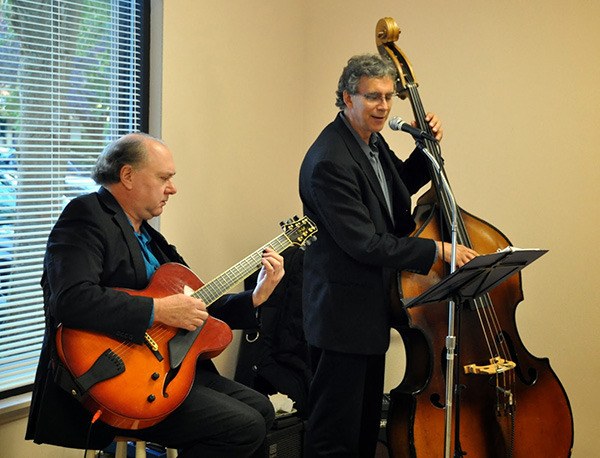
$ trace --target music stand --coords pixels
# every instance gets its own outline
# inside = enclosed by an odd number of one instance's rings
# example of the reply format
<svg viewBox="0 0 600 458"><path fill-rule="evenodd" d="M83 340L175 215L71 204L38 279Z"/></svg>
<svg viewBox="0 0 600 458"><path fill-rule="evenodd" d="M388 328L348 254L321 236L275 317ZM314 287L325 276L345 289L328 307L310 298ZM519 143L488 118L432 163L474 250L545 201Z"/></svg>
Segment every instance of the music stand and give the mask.
<svg viewBox="0 0 600 458"><path fill-rule="evenodd" d="M444 454L445 458L450 458L450 437L452 426L452 412L454 388L454 352L457 340L454 334L454 316L455 304L461 304L464 300L476 299L504 281L510 276L517 273L525 267L546 253L549 250L535 249L520 249L512 247L508 247L503 250L490 254L478 256L459 268L422 294L412 299L401 299L406 308L429 303L443 302L447 301L449 305L448 325L449 329L446 339L447 361L446 374L445 440L444 447ZM458 423L455 430L458 431Z"/></svg>
<svg viewBox="0 0 600 458"><path fill-rule="evenodd" d="M439 282L417 297L408 299L402 299L403 304L407 308L428 303L442 302L452 300L458 303L471 299L475 299L501 283L510 276L518 272L549 251L548 250L538 249L520 249L512 247L508 247L503 250L495 253L482 255L476 257Z"/></svg>

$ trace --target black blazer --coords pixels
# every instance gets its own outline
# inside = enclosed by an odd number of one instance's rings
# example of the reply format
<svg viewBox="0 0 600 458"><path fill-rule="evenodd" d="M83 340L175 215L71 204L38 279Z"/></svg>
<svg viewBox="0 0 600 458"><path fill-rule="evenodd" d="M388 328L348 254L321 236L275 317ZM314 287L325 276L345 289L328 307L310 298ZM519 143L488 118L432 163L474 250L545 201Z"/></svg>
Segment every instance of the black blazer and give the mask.
<svg viewBox="0 0 600 458"><path fill-rule="evenodd" d="M411 196L430 180L426 157L416 149L405 162L395 156L381 135L377 134L380 160L387 172L392 191L393 221L388 211L379 182L371 165L355 137L339 114L335 120L324 129L308 151L300 169L299 187L305 213L318 227L317 240L306 249L304 262L303 295L304 328L308 343L321 348L342 352L361 354L382 354L388 349L391 316L390 301L391 281L398 269L426 274L434 262L436 246L433 240L405 237L416 228L411 213Z"/></svg>
<svg viewBox="0 0 600 458"><path fill-rule="evenodd" d="M123 341L141 343L151 317L152 299L116 291L114 287L144 289L148 283L146 271L140 248L132 227L119 204L106 189L101 188L98 192L76 198L66 206L49 236L41 284L43 289L46 320L45 336L35 380L26 437L38 443L46 443L77 448L89 447L99 449L108 446L115 434L115 430L99 421L93 426L90 444L85 441L92 415L75 399L54 382L52 364L55 329L61 322L64 326L101 332ZM250 291L234 295L228 295L211 305L211 315L225 321L233 328L257 327ZM145 222L144 227L152 237L152 249L161 264L167 262L185 263L174 246L168 244L164 237Z"/></svg>

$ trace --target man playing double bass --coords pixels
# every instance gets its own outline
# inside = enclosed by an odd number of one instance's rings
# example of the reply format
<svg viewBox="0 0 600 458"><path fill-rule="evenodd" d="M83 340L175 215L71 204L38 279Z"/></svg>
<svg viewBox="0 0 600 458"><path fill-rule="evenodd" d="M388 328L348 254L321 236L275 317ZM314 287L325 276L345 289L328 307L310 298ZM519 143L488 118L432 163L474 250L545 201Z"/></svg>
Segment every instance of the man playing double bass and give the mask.
<svg viewBox="0 0 600 458"><path fill-rule="evenodd" d="M389 345L391 320L390 297L391 283L398 269L426 275L438 257L450 262L451 244L408 236L416 227L411 215L411 196L430 180L427 158L417 149L404 162L395 156L380 133L388 119L395 91L396 69L378 55L359 55L349 60L339 79L336 104L340 110L333 122L324 129L307 152L300 170L300 194L306 215L319 227L319 237L306 251L304 260L303 297L305 335L310 346L313 378L309 393L309 415L305 445L306 457L372 457L375 452L381 416L385 354ZM473 249L458 245L456 258L457 266L461 266L478 255ZM444 133L439 119L431 113L425 117L438 141Z"/></svg>

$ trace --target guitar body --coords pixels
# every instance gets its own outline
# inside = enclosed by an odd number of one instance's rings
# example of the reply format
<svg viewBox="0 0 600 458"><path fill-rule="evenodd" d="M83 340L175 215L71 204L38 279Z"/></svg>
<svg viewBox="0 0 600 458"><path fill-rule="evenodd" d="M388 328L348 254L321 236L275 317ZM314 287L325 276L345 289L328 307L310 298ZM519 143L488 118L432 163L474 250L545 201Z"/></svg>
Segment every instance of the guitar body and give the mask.
<svg viewBox="0 0 600 458"><path fill-rule="evenodd" d="M134 344L130 342L117 340L100 333L61 327L57 331L56 341L58 354L62 362L75 379L85 375L109 348L123 362L124 372L94 384L88 389L82 402L91 413L102 411L100 418L103 422L115 427L134 430L149 427L159 422L180 405L188 395L194 380L197 359L213 359L228 346L232 339L232 332L228 325L210 316L198 333L182 361L176 368L171 368L170 360L169 341L181 333L188 333L156 322L146 333L155 342L154 351L149 344ZM197 291L204 283L190 270L181 264L169 263L161 266L156 272L147 288L139 291L119 289L132 295L159 298L179 293L186 293L188 287Z"/></svg>

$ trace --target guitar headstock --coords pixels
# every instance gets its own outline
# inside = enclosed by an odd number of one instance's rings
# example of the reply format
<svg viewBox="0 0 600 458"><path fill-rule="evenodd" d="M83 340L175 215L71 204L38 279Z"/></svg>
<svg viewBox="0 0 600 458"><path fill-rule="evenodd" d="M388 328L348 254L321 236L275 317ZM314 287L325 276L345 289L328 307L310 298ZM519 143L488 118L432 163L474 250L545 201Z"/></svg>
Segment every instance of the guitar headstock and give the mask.
<svg viewBox="0 0 600 458"><path fill-rule="evenodd" d="M295 216L285 222L280 222L280 225L289 241L294 245L302 247L306 246L313 242L316 238L317 227L309 218L305 216L301 218Z"/></svg>

